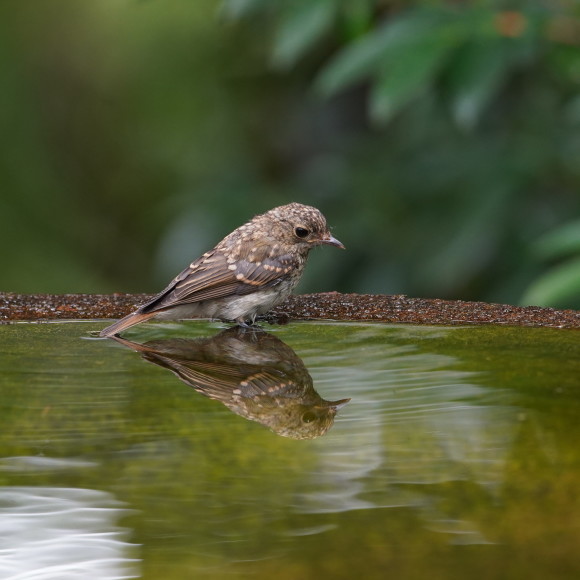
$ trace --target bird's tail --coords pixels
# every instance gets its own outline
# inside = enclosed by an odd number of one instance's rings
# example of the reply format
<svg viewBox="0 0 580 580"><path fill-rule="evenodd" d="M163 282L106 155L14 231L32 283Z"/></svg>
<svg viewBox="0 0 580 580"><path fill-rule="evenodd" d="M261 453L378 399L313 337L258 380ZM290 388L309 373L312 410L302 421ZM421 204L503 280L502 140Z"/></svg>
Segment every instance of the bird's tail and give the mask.
<svg viewBox="0 0 580 580"><path fill-rule="evenodd" d="M104 337L111 337L119 334L123 331L132 326L145 321L155 316L158 312L141 313L143 312L136 312L132 313L107 327L100 332L99 336Z"/></svg>

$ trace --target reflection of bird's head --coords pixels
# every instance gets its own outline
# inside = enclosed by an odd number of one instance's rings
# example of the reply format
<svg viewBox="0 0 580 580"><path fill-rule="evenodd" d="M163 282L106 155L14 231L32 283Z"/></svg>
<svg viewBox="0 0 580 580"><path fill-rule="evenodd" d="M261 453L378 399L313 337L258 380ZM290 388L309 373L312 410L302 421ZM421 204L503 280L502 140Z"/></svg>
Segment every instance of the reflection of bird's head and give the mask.
<svg viewBox="0 0 580 580"><path fill-rule="evenodd" d="M279 435L297 439L311 439L326 433L333 423L337 410L350 400L326 401L313 389L312 380L302 361L290 347L273 335L260 330L250 330L234 326L210 338L194 339L167 339L138 344L116 337L117 341L139 352L148 361L171 370L184 382L206 397L219 401L238 415L263 424Z"/></svg>
<svg viewBox="0 0 580 580"><path fill-rule="evenodd" d="M265 424L273 431L282 436L295 439L312 439L325 434L333 425L335 416L338 410L350 401L350 398L334 401L326 401L321 399L320 403L308 406L297 404L293 406L290 404L284 413L286 420L277 420L271 423L266 421Z"/></svg>

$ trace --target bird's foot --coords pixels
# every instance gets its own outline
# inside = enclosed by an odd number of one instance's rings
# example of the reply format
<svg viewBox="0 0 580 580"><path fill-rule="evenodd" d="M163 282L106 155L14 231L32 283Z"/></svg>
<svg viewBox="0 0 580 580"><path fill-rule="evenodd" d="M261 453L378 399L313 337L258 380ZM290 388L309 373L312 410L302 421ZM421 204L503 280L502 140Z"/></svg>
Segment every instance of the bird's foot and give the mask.
<svg viewBox="0 0 580 580"><path fill-rule="evenodd" d="M241 318L239 318L235 319L235 321L240 327L245 329L260 330L261 328L256 322L254 317L252 317L249 321L245 319Z"/></svg>

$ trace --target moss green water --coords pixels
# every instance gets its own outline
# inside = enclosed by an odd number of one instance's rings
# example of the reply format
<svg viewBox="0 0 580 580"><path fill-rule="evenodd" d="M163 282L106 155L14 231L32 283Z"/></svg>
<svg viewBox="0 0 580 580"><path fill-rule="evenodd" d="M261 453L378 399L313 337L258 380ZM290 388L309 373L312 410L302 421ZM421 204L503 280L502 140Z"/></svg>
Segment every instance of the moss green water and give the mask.
<svg viewBox="0 0 580 580"><path fill-rule="evenodd" d="M580 332L567 330L484 327L441 328L368 324L298 323L265 329L275 338L262 342L213 339L225 327L203 323L145 325L127 334L135 343L150 343L146 353L113 341L90 338L89 333L106 325L98 322L0 325L0 539L0 578L167 578L386 578L568 578L580 576ZM222 394L237 381L251 382L258 377L278 377L281 384L313 383L285 398L258 399L258 411ZM272 432L294 418L294 400L302 397L299 417L310 424L315 418L308 409L349 398L312 438L298 440ZM207 366L221 360L219 374Z"/></svg>

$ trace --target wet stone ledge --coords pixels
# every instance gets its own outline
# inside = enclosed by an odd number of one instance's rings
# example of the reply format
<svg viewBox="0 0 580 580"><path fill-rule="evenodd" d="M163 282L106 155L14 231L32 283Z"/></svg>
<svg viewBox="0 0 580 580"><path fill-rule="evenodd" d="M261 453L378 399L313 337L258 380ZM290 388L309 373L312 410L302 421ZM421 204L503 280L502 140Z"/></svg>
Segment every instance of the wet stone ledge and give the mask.
<svg viewBox="0 0 580 580"><path fill-rule="evenodd" d="M327 319L347 321L370 321L424 325L481 325L488 324L537 327L580 328L580 311L535 307L521 307L489 303L413 298L401 295L344 294L332 292L292 296L269 315L266 320L273 323L284 323L290 320L318 320ZM96 319L114 319L123 317L152 296L147 294L115 294L109 295L65 294L61 295L0 293L0 322Z"/></svg>

